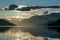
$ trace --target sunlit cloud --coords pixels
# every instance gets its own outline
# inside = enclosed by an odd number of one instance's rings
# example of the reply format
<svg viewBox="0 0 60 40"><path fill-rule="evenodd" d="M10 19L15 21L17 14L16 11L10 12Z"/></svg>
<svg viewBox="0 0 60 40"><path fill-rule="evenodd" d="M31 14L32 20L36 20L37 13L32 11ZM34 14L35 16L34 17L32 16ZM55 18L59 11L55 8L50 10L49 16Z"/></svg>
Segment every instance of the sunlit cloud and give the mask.
<svg viewBox="0 0 60 40"><path fill-rule="evenodd" d="M27 7L26 5L18 5L18 8Z"/></svg>

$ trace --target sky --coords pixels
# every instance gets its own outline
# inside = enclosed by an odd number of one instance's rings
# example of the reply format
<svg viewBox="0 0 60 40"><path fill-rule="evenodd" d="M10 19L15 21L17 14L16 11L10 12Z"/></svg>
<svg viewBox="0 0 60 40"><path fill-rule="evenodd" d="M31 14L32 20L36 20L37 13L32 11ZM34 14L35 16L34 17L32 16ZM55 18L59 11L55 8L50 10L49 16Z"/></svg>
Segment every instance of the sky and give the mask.
<svg viewBox="0 0 60 40"><path fill-rule="evenodd" d="M32 5L39 6L43 6L54 5L55 6L56 5L60 6L60 0L0 0L0 8L3 7L9 6L11 4L23 5L32 6Z"/></svg>

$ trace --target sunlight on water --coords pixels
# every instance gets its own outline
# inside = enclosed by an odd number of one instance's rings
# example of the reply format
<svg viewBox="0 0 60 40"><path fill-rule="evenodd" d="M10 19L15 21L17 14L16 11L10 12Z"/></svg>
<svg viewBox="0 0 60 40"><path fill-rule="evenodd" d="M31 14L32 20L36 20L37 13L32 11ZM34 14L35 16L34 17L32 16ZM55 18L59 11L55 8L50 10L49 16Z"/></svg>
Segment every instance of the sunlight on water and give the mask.
<svg viewBox="0 0 60 40"><path fill-rule="evenodd" d="M19 39L14 39L17 40L21 40Z"/></svg>

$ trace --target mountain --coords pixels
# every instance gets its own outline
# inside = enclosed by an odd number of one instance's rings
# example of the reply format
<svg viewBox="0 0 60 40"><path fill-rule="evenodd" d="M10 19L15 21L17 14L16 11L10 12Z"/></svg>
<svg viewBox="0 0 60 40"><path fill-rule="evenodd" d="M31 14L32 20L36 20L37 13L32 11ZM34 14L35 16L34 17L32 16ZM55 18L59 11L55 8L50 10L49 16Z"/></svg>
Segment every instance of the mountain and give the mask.
<svg viewBox="0 0 60 40"><path fill-rule="evenodd" d="M52 13L48 15L36 16L32 16L31 18L27 19L25 19L19 22L18 25L21 27L18 29L24 32L28 32L32 34L33 35L38 36L51 37L60 37L59 34L59 32L55 30L52 30L47 27L49 27L48 24L52 22L57 21L59 18L60 20L60 13ZM57 28L58 28L58 27L57 26ZM55 29L55 28L54 27L54 29Z"/></svg>
<svg viewBox="0 0 60 40"><path fill-rule="evenodd" d="M14 26L16 25L14 24L9 22L3 19L0 19L0 32L4 32L8 30L13 27ZM11 25L12 27L10 27Z"/></svg>
<svg viewBox="0 0 60 40"><path fill-rule="evenodd" d="M43 24L48 25L45 23L49 23L51 21L55 21L59 19L60 17L60 13L52 13L48 15L44 15L38 16L38 15L30 17L32 18L22 20L22 21L17 24L19 25L26 25L24 24L28 25L26 24L30 25L29 24L33 26L35 25L36 27L36 25L39 26L36 24L41 24L42 25ZM22 24L20 24L20 23L21 23Z"/></svg>
<svg viewBox="0 0 60 40"><path fill-rule="evenodd" d="M57 20L50 23L48 23L48 25L49 27L47 28L58 31L59 33L60 31L60 19ZM53 27L50 27L51 26Z"/></svg>

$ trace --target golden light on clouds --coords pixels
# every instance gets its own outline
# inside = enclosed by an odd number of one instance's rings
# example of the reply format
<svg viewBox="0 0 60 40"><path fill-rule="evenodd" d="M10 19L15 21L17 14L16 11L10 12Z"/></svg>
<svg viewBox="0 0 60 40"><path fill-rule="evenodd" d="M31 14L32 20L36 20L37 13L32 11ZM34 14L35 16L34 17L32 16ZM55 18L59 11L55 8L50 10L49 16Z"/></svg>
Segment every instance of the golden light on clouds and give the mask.
<svg viewBox="0 0 60 40"><path fill-rule="evenodd" d="M8 20L13 20L10 18L8 18Z"/></svg>
<svg viewBox="0 0 60 40"><path fill-rule="evenodd" d="M20 16L16 16L16 18L20 18Z"/></svg>

